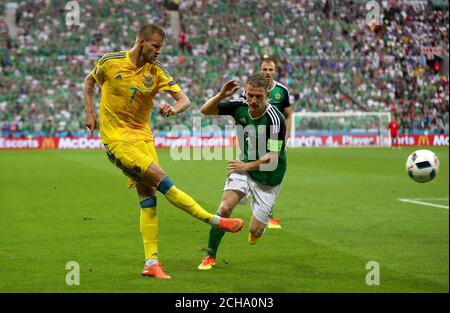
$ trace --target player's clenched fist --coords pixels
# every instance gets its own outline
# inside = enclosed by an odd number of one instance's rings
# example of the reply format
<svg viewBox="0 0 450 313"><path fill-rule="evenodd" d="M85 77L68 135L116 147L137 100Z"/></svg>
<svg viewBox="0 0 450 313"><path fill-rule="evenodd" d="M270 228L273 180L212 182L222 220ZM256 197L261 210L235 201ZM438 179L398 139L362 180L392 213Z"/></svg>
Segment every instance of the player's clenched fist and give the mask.
<svg viewBox="0 0 450 313"><path fill-rule="evenodd" d="M97 124L96 120L96 116L93 114L87 114L86 116L84 126L85 124L86 129L90 131L91 136L92 136L96 128L96 124Z"/></svg>
<svg viewBox="0 0 450 313"><path fill-rule="evenodd" d="M230 80L232 81L229 81L222 86L220 93L225 97L229 97L234 94L238 89L239 91L239 87L236 81L234 80Z"/></svg>
<svg viewBox="0 0 450 313"><path fill-rule="evenodd" d="M159 112L162 116L166 117L171 116L177 114L177 111L170 105L165 103L159 106Z"/></svg>

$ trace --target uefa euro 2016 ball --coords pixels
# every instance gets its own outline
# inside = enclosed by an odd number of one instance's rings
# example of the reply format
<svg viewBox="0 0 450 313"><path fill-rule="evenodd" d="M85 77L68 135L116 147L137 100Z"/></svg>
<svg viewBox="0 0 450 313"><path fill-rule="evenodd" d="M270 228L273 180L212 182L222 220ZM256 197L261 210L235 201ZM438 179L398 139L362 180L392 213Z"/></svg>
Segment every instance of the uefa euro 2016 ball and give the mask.
<svg viewBox="0 0 450 313"><path fill-rule="evenodd" d="M424 183L428 182L432 180L437 176L439 169L439 160L437 156L432 151L428 150L417 150L408 156L406 164L406 169L409 176L411 178L415 181L420 183Z"/></svg>

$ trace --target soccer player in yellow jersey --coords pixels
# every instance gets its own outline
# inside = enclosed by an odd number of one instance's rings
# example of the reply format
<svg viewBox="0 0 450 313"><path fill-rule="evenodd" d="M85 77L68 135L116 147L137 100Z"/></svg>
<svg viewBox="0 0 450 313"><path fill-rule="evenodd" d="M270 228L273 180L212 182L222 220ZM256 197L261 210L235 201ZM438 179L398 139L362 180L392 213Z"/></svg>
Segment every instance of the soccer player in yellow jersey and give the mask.
<svg viewBox="0 0 450 313"><path fill-rule="evenodd" d="M164 272L158 258L158 226L156 210L157 203L155 194L158 189L173 205L202 221L229 232L236 232L242 229L243 223L241 219L222 218L206 211L191 197L176 187L170 178L159 165L151 131L149 125L149 115L154 103L154 96L160 92L168 92L176 101L173 105L163 104L159 109L162 116L171 116L185 111L190 105L190 101L170 74L157 60L165 41L165 33L160 27L150 24L142 27L131 50L106 54L101 58L91 73L87 75L84 84L84 96L86 117L85 124L92 134L97 126L94 104L95 83L101 85L100 114L100 134L108 159L129 177L129 186L136 186L141 208L140 219L140 228L144 243L145 261L143 275L164 279L172 278Z"/></svg>

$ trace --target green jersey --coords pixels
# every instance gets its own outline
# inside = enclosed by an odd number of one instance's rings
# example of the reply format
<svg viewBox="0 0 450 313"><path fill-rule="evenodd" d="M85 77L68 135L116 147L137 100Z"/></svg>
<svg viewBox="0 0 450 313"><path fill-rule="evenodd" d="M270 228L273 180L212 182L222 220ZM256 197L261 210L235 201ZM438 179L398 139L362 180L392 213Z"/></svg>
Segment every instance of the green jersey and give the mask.
<svg viewBox="0 0 450 313"><path fill-rule="evenodd" d="M284 108L289 107L290 107L289 92L287 88L287 87L276 81L274 81L274 85L269 91L269 93L268 102L277 108L280 112L284 114Z"/></svg>
<svg viewBox="0 0 450 313"><path fill-rule="evenodd" d="M247 163L257 160L269 152L278 152L278 157L277 162L266 164L262 164L258 170L248 171L248 175L254 180L259 183L270 186L277 186L282 182L286 169L285 137L286 133L286 128L283 114L268 103L265 111L261 116L254 118L250 115L248 104L245 98L239 98L218 104L219 115L229 115L233 117L236 123L237 133L240 148L243 153L240 158Z"/></svg>

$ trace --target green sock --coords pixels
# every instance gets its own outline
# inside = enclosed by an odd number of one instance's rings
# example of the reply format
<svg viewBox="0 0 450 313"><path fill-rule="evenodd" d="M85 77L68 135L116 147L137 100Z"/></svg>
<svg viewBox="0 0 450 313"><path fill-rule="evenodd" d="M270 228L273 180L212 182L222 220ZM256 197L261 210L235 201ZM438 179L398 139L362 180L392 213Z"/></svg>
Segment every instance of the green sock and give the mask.
<svg viewBox="0 0 450 313"><path fill-rule="evenodd" d="M213 225L211 225L209 233L208 246L207 252L210 257L216 258L217 251L223 236L224 236L225 232ZM221 215L217 214L215 214L219 216Z"/></svg>

